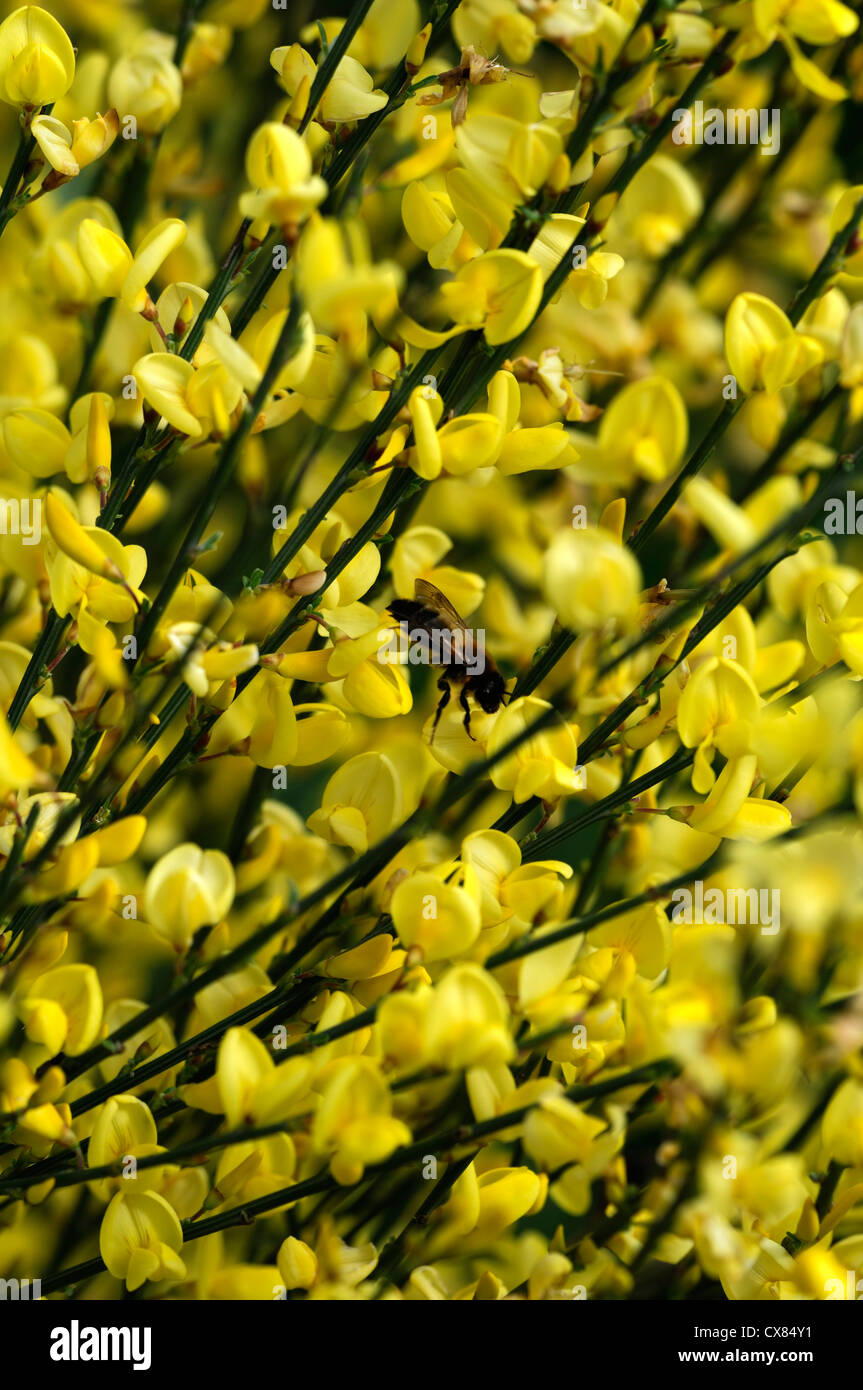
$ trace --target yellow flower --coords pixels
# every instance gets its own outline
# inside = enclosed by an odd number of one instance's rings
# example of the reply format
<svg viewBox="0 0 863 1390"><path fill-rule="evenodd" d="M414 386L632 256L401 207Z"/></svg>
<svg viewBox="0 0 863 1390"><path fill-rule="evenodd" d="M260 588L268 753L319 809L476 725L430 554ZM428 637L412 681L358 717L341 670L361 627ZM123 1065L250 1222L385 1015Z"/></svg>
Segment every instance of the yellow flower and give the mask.
<svg viewBox="0 0 863 1390"><path fill-rule="evenodd" d="M596 1139L607 1127L606 1121L596 1116L586 1115L577 1105L560 1095L551 1094L542 1097L526 1118L524 1129L524 1142L527 1152L546 1169L552 1171L572 1162L582 1164L588 1161Z"/></svg>
<svg viewBox="0 0 863 1390"><path fill-rule="evenodd" d="M265 1124L276 1119L282 1119L308 1106L308 1093L313 1071L312 1063L306 1058L291 1058L278 1067L262 1042L246 1028L230 1028L225 1033L219 1047L216 1071L216 1079L222 1110L230 1126Z"/></svg>
<svg viewBox="0 0 863 1390"><path fill-rule="evenodd" d="M624 266L624 258L617 254L605 251L594 251L589 254L585 263L574 268L567 277L564 286L552 302L561 301L565 307L570 296L585 308L595 309L605 302L608 294L608 283L618 275ZM552 214L530 247L529 254L542 267L544 280L549 277L561 259L568 254L585 219L571 214Z"/></svg>
<svg viewBox="0 0 863 1390"><path fill-rule="evenodd" d="M863 1161L863 1085L855 1078L847 1078L841 1085L831 1099L821 1123L821 1139L824 1150L831 1160L857 1168Z"/></svg>
<svg viewBox="0 0 863 1390"><path fill-rule="evenodd" d="M211 363L199 368L171 353L157 352L141 358L133 366L133 374L143 398L174 428L192 438L212 435L223 437L231 431L231 418L241 399L243 387L218 363Z"/></svg>
<svg viewBox="0 0 863 1390"><path fill-rule="evenodd" d="M840 365L840 384L847 389L855 389L863 385L863 304L858 303L853 306L847 317L841 342Z"/></svg>
<svg viewBox="0 0 863 1390"><path fill-rule="evenodd" d="M272 356L288 315L288 310L276 312L260 324L255 319L255 327L246 334L247 346L242 346L229 335L230 324L211 320L205 330L205 341L228 372L239 381L250 395L256 391ZM300 316L298 327L300 347L289 356L273 381L272 393L296 390L301 387L314 359L316 343L314 325L308 312ZM263 413L269 425L272 413L268 410Z"/></svg>
<svg viewBox="0 0 863 1390"><path fill-rule="evenodd" d="M391 912L400 940L406 947L419 949L425 962L457 956L470 948L480 932L480 913L474 898L465 888L443 881L433 873L414 873L397 887L392 897Z"/></svg>
<svg viewBox="0 0 863 1390"><path fill-rule="evenodd" d="M71 152L72 135L65 125L55 117L39 115L31 124L31 130L38 146L51 168L68 178L74 177L81 169Z"/></svg>
<svg viewBox="0 0 863 1390"><path fill-rule="evenodd" d="M157 1128L155 1120L148 1106L131 1094L110 1097L99 1109L88 1146L88 1166L95 1167L112 1164L128 1157L140 1157L159 1152ZM91 1185L95 1194L103 1200L108 1200L119 1184L136 1180L123 1173L118 1178L98 1180ZM160 1170L155 1168L141 1171L142 1188L159 1182Z"/></svg>
<svg viewBox="0 0 863 1390"><path fill-rule="evenodd" d="M520 201L526 201L536 195L546 182L563 149L562 137L551 122L527 123L502 114L482 112L469 117L456 131L456 148L466 172L478 187L480 203L484 189L489 189L494 198L501 199L511 206Z"/></svg>
<svg viewBox="0 0 863 1390"><path fill-rule="evenodd" d="M577 769L577 726L565 723L558 716L543 729L522 741L515 752L495 763L490 774L495 786L502 790L511 791L516 802L520 803L534 796L551 801L576 790L579 784ZM545 701L533 696L518 698L498 714L487 744L489 756L493 756L552 707Z"/></svg>
<svg viewBox="0 0 863 1390"><path fill-rule="evenodd" d="M74 49L65 31L51 14L36 6L24 6L14 11L0 25L0 97L8 103L32 108L56 102L71 86L75 71Z"/></svg>
<svg viewBox="0 0 863 1390"><path fill-rule="evenodd" d="M149 1280L182 1281L186 1275L186 1267L179 1254L183 1244L182 1226L174 1210L164 1197L154 1192L119 1192L114 1196L105 1213L100 1227L99 1244L100 1253L109 1271L115 1278L123 1280L132 1293Z"/></svg>
<svg viewBox="0 0 863 1390"><path fill-rule="evenodd" d="M494 978L476 963L459 963L447 970L435 987L430 999L426 1024L428 1058L434 1064L453 1070L475 1066L489 1066L511 1060L515 1049L509 1030L509 1012L505 996Z"/></svg>
<svg viewBox="0 0 863 1390"><path fill-rule="evenodd" d="M220 1269L206 1287L206 1296L212 1300L233 1302L238 1301L259 1301L272 1300L276 1295L280 1280L279 1271L276 1266L257 1264L242 1264Z"/></svg>
<svg viewBox="0 0 863 1390"><path fill-rule="evenodd" d="M141 596L138 588L146 568L146 552L139 546L125 546L113 535L101 528L81 526L70 510L65 493L63 502L51 491L44 500L45 513L51 537L58 550L47 558L53 603L59 614L66 615L77 608L79 623L85 610L96 619L108 622L125 622L137 612Z"/></svg>
<svg viewBox="0 0 863 1390"><path fill-rule="evenodd" d="M682 164L666 155L656 155L634 178L622 196L614 215L613 225L621 224L626 234L633 239L639 251L650 257L662 256L683 238L698 216L702 207L702 199L697 182Z"/></svg>
<svg viewBox="0 0 863 1390"><path fill-rule="evenodd" d="M723 658L710 658L698 667L685 686L678 705L677 726L682 742L688 747L698 747L691 784L698 793L706 793L713 787L712 752L714 746L729 757L739 750L741 738L746 741L746 725L756 721L761 702L756 686L747 671L737 662Z"/></svg>
<svg viewBox="0 0 863 1390"><path fill-rule="evenodd" d="M312 1126L312 1143L317 1152L329 1156L332 1174L339 1184L350 1185L360 1181L367 1165L382 1162L399 1146L410 1142L411 1132L405 1123L392 1116L392 1098L377 1062L372 1057L340 1057L328 1068Z"/></svg>
<svg viewBox="0 0 863 1390"><path fill-rule="evenodd" d="M847 37L858 28L859 19L853 10L836 0L754 0L752 15L756 31L762 38L762 47L766 47L777 37L788 52L793 73L800 83L818 96L833 101L842 101L847 95L845 88L825 73L801 51L797 39L816 46L830 45L841 37Z"/></svg>
<svg viewBox="0 0 863 1390"><path fill-rule="evenodd" d="M671 940L671 931L664 908L653 902L641 908L619 914L590 933L587 943L599 949L611 947L617 955L630 959L638 973L648 980L655 980L668 964Z"/></svg>
<svg viewBox="0 0 863 1390"><path fill-rule="evenodd" d="M457 416L436 429L443 410L443 402L436 393L429 399L424 388L417 388L411 395L408 404L414 428L415 445L410 454L411 467L422 477L431 481L442 473L458 477L496 462L505 432L501 422L494 414L474 413Z"/></svg>
<svg viewBox="0 0 863 1390"><path fill-rule="evenodd" d="M483 927L502 925L508 935L525 930L540 913L547 918L554 916L554 905L561 897L560 877L569 879L573 872L571 866L561 861L537 861L522 865L520 848L510 836L494 829L470 833L462 842L462 861L476 873Z"/></svg>
<svg viewBox="0 0 863 1390"><path fill-rule="evenodd" d="M493 53L500 47L513 62L523 64L531 60L537 41L537 32L534 20L521 10L515 0L464 0L453 16L453 31L460 45L473 44L484 52ZM539 6L538 13L544 13Z"/></svg>
<svg viewBox="0 0 863 1390"><path fill-rule="evenodd" d="M509 250L489 251L469 263L459 271L452 282L443 286L441 294L445 309L454 322L473 328L482 328L488 345L499 345L517 337L526 330L538 310L542 292L542 276L540 267L524 252Z"/></svg>
<svg viewBox="0 0 863 1390"><path fill-rule="evenodd" d="M544 590L549 602L553 605L563 623L577 632L603 627L606 623L631 621L636 613L641 583L639 565L631 551L602 527L568 529L556 533L546 554L544 565Z"/></svg>
<svg viewBox="0 0 863 1390"><path fill-rule="evenodd" d="M386 652L391 634L374 610L355 603L347 609L324 609L323 615L330 628L333 645L319 650L289 654L280 663L279 670L284 675L316 679L321 685L341 680L341 695L353 709L370 718L383 719L406 713L413 707L409 683L403 670ZM309 716L300 727L301 735L312 736L312 742L306 742L305 762L317 740L317 732L323 733L325 728L334 733L340 743L346 740L348 729L334 730L332 721L337 718L335 711L320 705L302 707ZM344 625L356 635L342 636Z"/></svg>
<svg viewBox="0 0 863 1390"><path fill-rule="evenodd" d="M114 414L114 402L106 393L94 392L78 398L70 411L70 425L73 432L63 466L71 482L78 484L93 480L105 490L110 483L112 450L109 422Z"/></svg>
<svg viewBox="0 0 863 1390"><path fill-rule="evenodd" d="M237 1145L225 1150L219 1160L213 1186L213 1199L223 1198L226 1206L234 1207L278 1191L289 1185L295 1176L297 1158L295 1146L289 1134L280 1133L267 1138ZM190 1087L184 1094L187 1100L196 1087ZM207 1083L198 1089L203 1090Z"/></svg>
<svg viewBox="0 0 863 1390"><path fill-rule="evenodd" d="M119 118L116 109L110 108L104 115L97 113L96 119L79 118L73 122L71 153L80 170L87 167L107 151L117 137L119 130Z"/></svg>
<svg viewBox="0 0 863 1390"><path fill-rule="evenodd" d="M157 223L144 237L138 245L131 263L123 280L120 293L125 304L135 312L142 312L150 303L146 288L166 259L185 241L188 229L185 222L176 218L166 218Z"/></svg>
<svg viewBox="0 0 863 1390"><path fill-rule="evenodd" d="M791 827L791 813L786 805L764 798L749 795L756 772L757 758L754 754L744 752L729 758L705 802L693 808L683 817L691 827L703 833L730 839L739 839L757 842L772 838Z"/></svg>
<svg viewBox="0 0 863 1390"><path fill-rule="evenodd" d="M159 859L148 875L144 898L144 914L154 931L178 951L185 950L200 927L214 925L226 917L231 908L235 890L234 871L229 859L223 852L216 850L205 851L190 842L177 846Z"/></svg>
<svg viewBox="0 0 863 1390"><path fill-rule="evenodd" d="M388 102L387 93L374 89L374 80L355 57L343 56L337 65L320 102L320 115L326 122L341 123L357 120L382 109ZM285 90L293 97L305 77L314 82L317 72L317 67L309 54L297 44L275 48L270 55L271 65L278 74Z"/></svg>
<svg viewBox="0 0 863 1390"><path fill-rule="evenodd" d="M346 366L365 354L368 313L385 324L397 308L397 297L405 276L402 267L391 261L373 263L363 228L352 227L352 235L346 236L343 222L314 213L304 227L295 256L297 279L304 301L318 331L340 337L350 353Z"/></svg>
<svg viewBox="0 0 863 1390"><path fill-rule="evenodd" d="M479 1210L477 1221L471 1233L474 1242L480 1248L498 1239L502 1232L532 1211L541 1210L547 1186L546 1181L526 1166L508 1168L504 1167L490 1169L479 1175L478 1184Z"/></svg>
<svg viewBox="0 0 863 1390"><path fill-rule="evenodd" d="M102 1021L102 993L98 974L90 964L73 964L55 968L33 982L19 1008L28 1036L35 1042L43 1044L52 1055L62 1050L73 1056L85 1052L97 1039Z"/></svg>
<svg viewBox="0 0 863 1390"><path fill-rule="evenodd" d="M71 131L54 116L38 116L31 122L31 131L42 153L52 168L65 178L72 178L107 151L115 140L119 130L118 113L112 109L105 116L99 115L92 121L82 118L75 121Z"/></svg>
<svg viewBox="0 0 863 1390"><path fill-rule="evenodd" d="M38 768L24 752L12 732L4 714L0 720L0 786L5 792L22 789L38 782L39 776ZM8 854L11 847L13 830L10 826L0 828L0 846L5 842L2 852Z"/></svg>
<svg viewBox="0 0 863 1390"><path fill-rule="evenodd" d="M240 210L245 218L262 219L281 225L292 226L304 221L327 195L327 183L312 171L312 157L308 145L297 133L284 125L268 122L258 127L250 140L246 153L246 176L257 191L243 194L240 200Z"/></svg>
<svg viewBox="0 0 863 1390"><path fill-rule="evenodd" d="M796 382L803 374L822 360L823 350L816 339L795 331L784 312L764 296L748 292L737 295L728 310L725 328L725 346L728 363L742 392L760 388L772 393Z"/></svg>
<svg viewBox="0 0 863 1390"><path fill-rule="evenodd" d="M165 260L185 241L188 229L184 222L175 218L164 219L155 225L140 242L134 256L118 234L93 218L84 218L77 228L77 249L82 265L100 297L121 298L128 308L149 318L157 318L157 311L150 298L147 287Z"/></svg>
<svg viewBox="0 0 863 1390"><path fill-rule="evenodd" d="M334 773L325 788L320 808L308 817L307 823L310 830L335 844L344 845L360 854L386 835L402 818L402 790L393 762L385 755L374 751L354 756Z"/></svg>
<svg viewBox="0 0 863 1390"><path fill-rule="evenodd" d="M64 1073L57 1067L50 1067L38 1082L29 1067L18 1058L7 1058L0 1069L0 1118L11 1113L21 1112L14 1133L14 1142L30 1146L57 1143L73 1148L78 1142L69 1125L69 1106L55 1104L65 1085Z"/></svg>
<svg viewBox="0 0 863 1390"><path fill-rule="evenodd" d="M35 408L23 408L10 412L2 422L3 440L7 452L15 464L38 477L48 477L61 471L71 443L71 436L68 429L51 412Z"/></svg>
<svg viewBox="0 0 863 1390"><path fill-rule="evenodd" d="M628 384L616 394L602 417L597 438L580 431L572 432L579 451L575 473L585 482L631 483L635 477L642 477L651 482L662 480L677 469L686 448L688 436L688 421L686 409L678 388L665 377L653 376Z"/></svg>
<svg viewBox="0 0 863 1390"><path fill-rule="evenodd" d="M181 106L183 94L183 80L180 71L164 52L141 45L129 52L123 54L112 67L108 80L108 95L111 106L115 108L122 119L133 115L139 132L149 134L161 132L173 118Z"/></svg>
<svg viewBox="0 0 863 1390"><path fill-rule="evenodd" d="M530 471L564 467L574 462L578 457L571 445L562 424L557 422L533 428L522 426L519 421L521 406L521 391L514 373L505 370L496 373L489 385L488 392L489 412L499 420L504 432L494 461L500 473L507 477Z"/></svg>
<svg viewBox="0 0 863 1390"><path fill-rule="evenodd" d="M696 515L720 546L734 554L742 554L755 544L758 532L756 525L748 511L737 504L708 479L696 475L685 485L683 496Z"/></svg>
<svg viewBox="0 0 863 1390"><path fill-rule="evenodd" d="M407 184L402 197L401 214L405 229L413 242L427 253L430 266L435 269L456 269L471 252L472 243L465 235L465 229L456 215L451 197L443 191L432 192L420 180Z"/></svg>
<svg viewBox="0 0 863 1390"><path fill-rule="evenodd" d="M292 702L289 682L272 670L261 669L234 700L213 727L210 747L214 754L235 747L246 752L257 766L271 768L293 764L298 744L298 728L295 709ZM238 655L243 659L239 664L247 669L258 660L258 651L254 649L232 648L220 655L227 659L228 667L238 664Z"/></svg>
<svg viewBox="0 0 863 1390"><path fill-rule="evenodd" d="M37 793L19 800L16 807L17 814L25 824L35 809L36 815L24 854L25 860L35 856L53 835L59 818L75 804L77 799L74 794L65 792ZM8 812L0 828L0 853L8 854L12 848L17 820ZM59 845L67 845L74 841L80 828L80 818L75 816L60 836ZM17 771L13 756L6 761L11 774Z"/></svg>
<svg viewBox="0 0 863 1390"><path fill-rule="evenodd" d="M120 235L92 218L83 218L80 223L77 232L77 251L82 265L100 298L119 296L126 276L134 258Z"/></svg>

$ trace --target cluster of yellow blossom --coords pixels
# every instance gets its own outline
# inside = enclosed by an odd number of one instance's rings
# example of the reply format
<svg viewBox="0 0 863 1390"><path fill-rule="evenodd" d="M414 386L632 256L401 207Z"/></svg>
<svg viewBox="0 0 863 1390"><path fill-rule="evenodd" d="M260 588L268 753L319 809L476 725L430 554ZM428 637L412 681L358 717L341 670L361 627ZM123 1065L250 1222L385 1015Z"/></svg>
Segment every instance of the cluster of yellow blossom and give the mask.
<svg viewBox="0 0 863 1390"><path fill-rule="evenodd" d="M0 1279L39 1279L46 1298L523 1300L853 1298L863 1265L863 511L863 199L854 121L863 88L857 12L838 0L356 0L345 19L309 2L186 0L132 6L62 0L0 11L0 544Z"/></svg>

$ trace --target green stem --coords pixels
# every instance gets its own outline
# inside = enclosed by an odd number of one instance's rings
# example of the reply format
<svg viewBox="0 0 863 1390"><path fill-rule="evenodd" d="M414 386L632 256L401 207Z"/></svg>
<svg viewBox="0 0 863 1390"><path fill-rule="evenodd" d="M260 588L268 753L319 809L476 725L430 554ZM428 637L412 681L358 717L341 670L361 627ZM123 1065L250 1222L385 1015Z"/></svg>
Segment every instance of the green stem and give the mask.
<svg viewBox="0 0 863 1390"><path fill-rule="evenodd" d="M214 514L216 507L238 464L240 452L266 402L283 365L298 348L301 311L300 296L294 293L290 308L269 363L252 401L243 411L240 421L222 449L221 456L188 529L182 544L156 597L145 615L138 634L138 651L143 653L190 563L195 559L205 529Z"/></svg>
<svg viewBox="0 0 863 1390"><path fill-rule="evenodd" d="M77 379L69 397L69 408L86 392L94 361L100 344L105 332L114 304L113 299L103 299L98 307L86 338L82 360Z"/></svg>
<svg viewBox="0 0 863 1390"><path fill-rule="evenodd" d="M797 291L788 305L787 314L793 326L797 325L810 305L826 288L829 281L838 270L851 240L857 232L863 213L863 196L857 202L848 221L836 232L822 258L809 280Z"/></svg>
<svg viewBox="0 0 863 1390"><path fill-rule="evenodd" d="M207 1155L225 1148L288 1132L291 1128L284 1120L268 1124L230 1131L211 1139L194 1139L163 1152L146 1155L136 1158L136 1170L141 1171L187 1160L203 1159ZM94 1167L74 1168L61 1171L51 1178L56 1188L63 1188L124 1175L124 1159ZM45 1175L38 1173L0 1177L0 1193L20 1193L45 1181Z"/></svg>
<svg viewBox="0 0 863 1390"><path fill-rule="evenodd" d="M56 653L69 622L68 618L62 618L51 607L42 631L9 708L7 718L10 728L14 731L18 726L30 702L37 691L41 682L43 669Z"/></svg>
<svg viewBox="0 0 863 1390"><path fill-rule="evenodd" d="M303 134L312 120L338 65L341 61L371 7L372 0L356 0L338 35L328 49L322 61L317 68L311 87L307 107L298 127L299 135Z"/></svg>
<svg viewBox="0 0 863 1390"><path fill-rule="evenodd" d="M820 1185L815 1204L816 1213L820 1221L823 1221L831 1209L839 1182L847 1166L834 1159L831 1159L825 1176Z"/></svg>
<svg viewBox="0 0 863 1390"><path fill-rule="evenodd" d="M334 1190L339 1186L331 1175L326 1171L231 1210L211 1217L184 1223L184 1240L194 1240L237 1225L246 1226L258 1216L265 1215L288 1204L293 1205L307 1197ZM533 1107L528 1105L471 1125L459 1125L397 1149L391 1157L379 1164L369 1166L366 1171L369 1175L396 1169L423 1159L428 1152L444 1152L485 1138L499 1131L521 1123ZM598 1082L570 1087L564 1095L578 1103L599 1098L633 1086L649 1084L660 1077L673 1074L678 1068L669 1058L656 1061ZM101 1272L105 1267L102 1259L92 1259L52 1276L41 1284L43 1295L65 1288Z"/></svg>
<svg viewBox="0 0 863 1390"><path fill-rule="evenodd" d="M680 97L670 101L665 115L638 148L628 156L603 190L602 197L622 192L651 157L674 128L675 114L678 110L692 106L707 83L717 74L725 59L727 51L736 36L732 31L727 31L717 42Z"/></svg>
<svg viewBox="0 0 863 1390"><path fill-rule="evenodd" d="M23 177L34 151L36 142L30 131L30 121L34 112L22 120L18 144L6 179L0 192L0 236L17 211L14 204Z"/></svg>
<svg viewBox="0 0 863 1390"><path fill-rule="evenodd" d="M746 400L746 395L739 391L737 398L726 402L693 454L646 519L635 528L629 540L630 548L638 554L674 506L687 481L698 473L712 455L718 443ZM834 236L824 255L807 283L796 292L789 304L787 312L789 320L796 326L809 306L820 293L837 269L847 246L863 215L863 197L857 203L849 220Z"/></svg>
<svg viewBox="0 0 863 1390"><path fill-rule="evenodd" d="M179 356L185 360L191 361L201 342L207 322L213 318L227 296L243 257L246 236L252 224L249 219L244 219L237 231L219 270L211 285L206 298L180 350Z"/></svg>
<svg viewBox="0 0 863 1390"><path fill-rule="evenodd" d="M782 431L778 440L763 462L753 474L745 479L746 487L746 496L749 496L774 476L776 467L787 452L799 440L806 437L819 418L843 396L843 389L838 380L811 404L801 419Z"/></svg>

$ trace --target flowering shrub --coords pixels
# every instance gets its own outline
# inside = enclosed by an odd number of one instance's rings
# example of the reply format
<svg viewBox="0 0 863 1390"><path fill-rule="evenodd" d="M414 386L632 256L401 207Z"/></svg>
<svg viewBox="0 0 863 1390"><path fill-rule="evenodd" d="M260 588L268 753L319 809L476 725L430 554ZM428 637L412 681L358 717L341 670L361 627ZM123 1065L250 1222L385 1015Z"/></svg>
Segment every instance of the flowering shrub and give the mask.
<svg viewBox="0 0 863 1390"><path fill-rule="evenodd" d="M665 0L357 0L344 19L304 2L161 0L134 9L63 0L6 11L0 29L5 175L0 206L0 1277L39 1278L44 1295L189 1299L833 1299L863 1275L863 835L863 558L856 495L863 455L863 172L851 122L863 88L857 14L838 0L678 4Z"/></svg>

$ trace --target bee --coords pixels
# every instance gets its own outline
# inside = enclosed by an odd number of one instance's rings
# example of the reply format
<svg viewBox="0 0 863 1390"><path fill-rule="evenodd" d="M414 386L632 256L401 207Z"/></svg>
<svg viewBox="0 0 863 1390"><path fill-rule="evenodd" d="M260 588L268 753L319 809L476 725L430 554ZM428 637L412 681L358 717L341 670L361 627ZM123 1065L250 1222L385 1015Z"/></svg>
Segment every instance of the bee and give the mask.
<svg viewBox="0 0 863 1390"><path fill-rule="evenodd" d="M460 687L459 703L464 711L464 727L469 737L474 740L470 727L471 712L469 696L473 697L485 713L495 713L506 698L504 679L494 662L483 651L483 670L471 671L473 663L466 657L465 638L468 634L463 620L441 591L428 581L416 578L414 599L395 599L388 606L389 613L399 622L427 633L434 643L433 649L446 654L440 662L432 661L442 669L437 688L442 692L436 710L429 743L433 743L440 718L451 697L453 685Z"/></svg>

